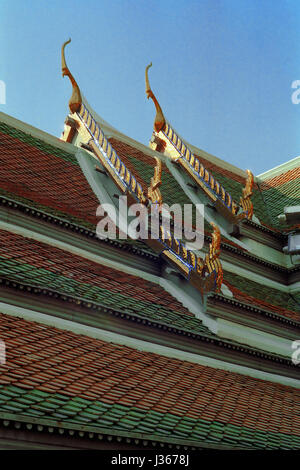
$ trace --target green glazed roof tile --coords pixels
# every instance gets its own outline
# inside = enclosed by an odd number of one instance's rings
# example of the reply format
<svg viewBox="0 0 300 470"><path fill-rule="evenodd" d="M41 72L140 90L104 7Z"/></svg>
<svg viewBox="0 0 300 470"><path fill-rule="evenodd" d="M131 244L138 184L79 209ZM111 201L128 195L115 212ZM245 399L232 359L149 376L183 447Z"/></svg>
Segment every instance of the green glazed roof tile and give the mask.
<svg viewBox="0 0 300 470"><path fill-rule="evenodd" d="M76 157L72 154L66 151L64 151L57 147L49 144L44 141L22 131L18 129L12 127L0 121L0 132L11 136L18 139L22 142L26 143L35 147L50 155L54 155L67 161L73 164L78 165Z"/></svg>
<svg viewBox="0 0 300 470"><path fill-rule="evenodd" d="M255 448L300 448L300 436L264 431L213 421L178 416L171 413L164 413L151 410L147 412L136 408L130 408L123 405L110 405L97 401L90 401L76 397L72 399L66 396L62 399L62 395L36 391L21 393L17 399L14 395L18 390L6 387L8 403L0 408L4 411L35 417L43 416L61 420L66 423L92 424L96 426L119 429L123 429L163 436L171 435L178 438L202 440L208 443L214 443L223 442L227 444ZM32 403L39 399L39 403L34 404L27 410L23 410L18 400L24 400L25 395L35 398ZM57 410L53 411L53 402L56 403ZM105 416L101 413L106 410ZM60 395L60 399L55 398Z"/></svg>
<svg viewBox="0 0 300 470"><path fill-rule="evenodd" d="M228 271L224 271L224 279L234 286L241 290L242 292L247 294L253 297L269 303L276 306L289 309L296 312L300 311L300 307L290 294L276 289L268 286L266 286ZM280 315L280 310L278 312Z"/></svg>
<svg viewBox="0 0 300 470"><path fill-rule="evenodd" d="M22 412L22 414L35 417L41 417L45 415L45 413L35 409L32 407L31 407Z"/></svg>

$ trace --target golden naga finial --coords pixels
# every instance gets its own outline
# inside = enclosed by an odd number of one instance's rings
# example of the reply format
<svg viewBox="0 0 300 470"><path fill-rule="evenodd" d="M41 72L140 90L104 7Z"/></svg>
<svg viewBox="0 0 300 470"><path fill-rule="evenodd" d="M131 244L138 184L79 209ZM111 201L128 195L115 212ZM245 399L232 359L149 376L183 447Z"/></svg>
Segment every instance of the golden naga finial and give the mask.
<svg viewBox="0 0 300 470"><path fill-rule="evenodd" d="M62 45L61 55L62 65L62 75L63 77L67 75L69 78L71 82L73 89L72 95L70 100L69 103L69 107L72 113L79 111L80 107L81 107L82 101L80 90L77 83L74 78L69 69L66 63L64 49L65 51L65 46L71 42L71 38Z"/></svg>
<svg viewBox="0 0 300 470"><path fill-rule="evenodd" d="M154 175L151 179L151 181L150 185L148 189L148 198L152 201L150 202L155 203L161 206L162 202L162 196L159 187L162 183L161 179L162 171L162 164L161 160L157 157L154 157L156 161L156 165L154 171Z"/></svg>
<svg viewBox="0 0 300 470"><path fill-rule="evenodd" d="M223 271L221 263L219 258L220 254L220 250L221 238L220 230L218 226L212 222L209 223L213 228L212 236L212 240L209 246L209 252L205 258L205 269L210 273L215 272L215 293L220 291L223 279Z"/></svg>
<svg viewBox="0 0 300 470"><path fill-rule="evenodd" d="M212 240L209 246L209 259L213 259L219 256L220 252L221 236L219 227L214 223L210 221L210 224L213 228L212 236Z"/></svg>
<svg viewBox="0 0 300 470"><path fill-rule="evenodd" d="M254 183L254 177L251 171L250 170L246 170L247 176L245 186L243 189L243 195L240 199L240 203L244 210L247 211L247 218L251 220L251 219L253 215L253 204L250 199L252 195L252 191Z"/></svg>
<svg viewBox="0 0 300 470"><path fill-rule="evenodd" d="M249 197L252 195L252 191L254 183L254 177L252 173L249 169L246 170L247 176L246 183L244 188L243 191L243 196L244 198Z"/></svg>
<svg viewBox="0 0 300 470"><path fill-rule="evenodd" d="M154 123L154 128L157 133L164 127L165 123L165 119L161 108L155 96L152 91L150 86L148 74L148 69L152 66L152 62L146 67L145 72L146 91L147 99L151 98L153 100L156 110L156 115Z"/></svg>

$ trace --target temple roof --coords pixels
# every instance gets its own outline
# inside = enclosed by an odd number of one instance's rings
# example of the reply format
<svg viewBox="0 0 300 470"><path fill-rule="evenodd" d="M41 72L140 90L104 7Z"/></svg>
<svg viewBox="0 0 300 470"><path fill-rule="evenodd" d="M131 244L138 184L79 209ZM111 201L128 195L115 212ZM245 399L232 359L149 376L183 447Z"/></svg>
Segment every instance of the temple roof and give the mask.
<svg viewBox="0 0 300 470"><path fill-rule="evenodd" d="M298 205L300 198L300 156L288 162L283 164L263 174L258 177L261 192L266 205L266 210L272 220L274 226L282 230L288 227L280 225L277 216L283 213L284 207Z"/></svg>
<svg viewBox="0 0 300 470"><path fill-rule="evenodd" d="M5 340L7 359L0 367L0 422L5 426L40 426L39 430L60 429L67 432L88 434L91 439L106 436L197 447L259 449L300 449L299 393L299 371L291 358L293 341L298 340L300 327L299 292L300 270L282 250L287 242L286 227L279 225L277 217L286 205L298 203L299 159L257 177L185 143L165 121L161 109L155 122L155 131L149 148L109 126L88 104L63 58L63 73L71 79L73 93L63 135L58 139L1 113L0 121L0 288L2 301L0 311L0 340ZM147 207L178 204L204 203L205 207L204 246L194 251L183 241L176 239L172 229L166 234L161 225L158 241L126 239L98 239L96 232L98 203L117 200L123 194Z"/></svg>
<svg viewBox="0 0 300 470"><path fill-rule="evenodd" d="M28 133L2 122L0 124L1 142L6 151L0 155L1 166L0 171L0 193L10 199L55 217L75 226L89 229L94 231L97 221L95 212L98 202L96 197L87 183L75 157L76 147L53 138L51 144L42 138L38 138L28 129ZM236 289L233 297L262 307L299 321L298 307L292 297L273 288L264 288L255 282L225 271L224 283ZM110 141L128 168L133 171L137 179L143 188L147 188L153 173L153 159L149 154L122 141L112 137ZM184 193L163 162L163 178L164 183L161 189L164 201L171 205L175 203L183 204L189 202L188 196ZM143 243L138 241L118 240L121 245L128 246L129 251L133 246L147 253L152 251ZM243 254L244 249L230 240L222 237L224 243L233 248L239 253ZM222 169L222 175L229 180L230 174L228 170ZM216 165L207 165L211 172L215 171ZM233 175L230 181L238 180L238 175ZM206 234L210 234L210 228L206 225ZM66 150L61 150L64 145ZM154 259L156 255L152 252Z"/></svg>
<svg viewBox="0 0 300 470"><path fill-rule="evenodd" d="M117 312L124 312L134 318L148 320L186 332L190 332L219 342L218 336L213 333L181 303L158 284L113 268L97 261L93 261L73 253L30 238L0 229L0 283L24 289L28 288L33 291L37 289L40 294L54 293L65 299L64 295L76 302L93 302L104 307L116 309ZM286 308L292 300L274 289L268 290L268 295L259 285L226 272L224 281L233 293L232 301L237 301L246 307L247 305L256 306L267 315L270 312L276 313L278 320L282 316L293 320L295 328L300 329L300 314ZM225 348L227 344L235 344L238 348L238 343L224 340L220 341ZM252 291L257 297L249 295ZM226 296L218 295L225 300ZM214 297L210 300L213 306ZM257 293L261 290L258 298Z"/></svg>
<svg viewBox="0 0 300 470"><path fill-rule="evenodd" d="M206 366L116 344L10 316L0 314L0 335L6 340L8 359L0 378L0 402L2 419L15 421L41 423L47 433L47 425L84 432L94 432L93 437L97 440L97 434L126 433L127 437L139 437L145 440L158 441L162 438L168 442L180 442L199 447L213 445L219 448L270 449L300 449L300 393L298 389Z"/></svg>

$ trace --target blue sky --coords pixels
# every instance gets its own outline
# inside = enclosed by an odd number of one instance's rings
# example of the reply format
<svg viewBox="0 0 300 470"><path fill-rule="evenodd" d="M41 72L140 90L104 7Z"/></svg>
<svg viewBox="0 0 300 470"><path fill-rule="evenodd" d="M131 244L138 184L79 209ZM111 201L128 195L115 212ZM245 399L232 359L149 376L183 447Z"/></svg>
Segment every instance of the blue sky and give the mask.
<svg viewBox="0 0 300 470"><path fill-rule="evenodd" d="M62 43L71 36L72 40L66 51L68 64L90 104L104 119L129 136L147 145L152 132L155 111L152 102L145 100L144 68L151 60L150 82L168 120L187 141L243 169L249 168L257 175L300 154L300 105L291 104L292 82L300 79L300 2L296 0L138 0L52 0L48 2L40 0L0 0L0 40L1 48L0 79L6 82L6 105L0 105L0 110L56 136L60 135L68 108L71 87L67 78L62 79L60 67L60 48Z"/></svg>

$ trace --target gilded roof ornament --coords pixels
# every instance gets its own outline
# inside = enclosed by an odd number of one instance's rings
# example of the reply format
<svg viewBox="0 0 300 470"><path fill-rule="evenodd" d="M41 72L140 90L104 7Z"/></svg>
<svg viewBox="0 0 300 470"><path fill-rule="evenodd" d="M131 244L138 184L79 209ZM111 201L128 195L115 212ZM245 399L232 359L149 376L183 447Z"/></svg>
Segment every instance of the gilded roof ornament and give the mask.
<svg viewBox="0 0 300 470"><path fill-rule="evenodd" d="M156 110L156 115L154 123L154 128L156 132L160 132L160 130L162 130L164 126L166 121L161 108L155 96L152 91L150 86L148 74L148 69L152 66L152 62L146 67L145 72L146 91L147 99L151 98L153 100Z"/></svg>
<svg viewBox="0 0 300 470"><path fill-rule="evenodd" d="M251 220L253 215L253 204L251 200L253 186L254 184L254 177L252 173L249 169L246 170L247 176L245 186L242 191L243 195L240 199L240 203L243 208L246 212L246 218Z"/></svg>
<svg viewBox="0 0 300 470"><path fill-rule="evenodd" d="M62 68L62 76L68 76L71 82L73 89L72 95L70 100L69 103L69 107L71 112L74 113L79 111L82 103L82 99L79 87L77 83L69 69L66 63L64 49L65 51L65 46L71 42L71 39L67 40L62 46L61 52Z"/></svg>
<svg viewBox="0 0 300 470"><path fill-rule="evenodd" d="M219 227L214 223L210 221L210 225L211 225L213 229L212 236L212 240L209 246L209 257L210 259L214 259L220 255L221 236Z"/></svg>
<svg viewBox="0 0 300 470"><path fill-rule="evenodd" d="M215 273L215 293L220 291L223 279L223 271L221 263L219 258L220 254L221 236L219 227L215 223L209 222L213 229L211 242L209 246L209 252L205 258L205 268L208 273Z"/></svg>
<svg viewBox="0 0 300 470"><path fill-rule="evenodd" d="M161 160L157 157L154 157L156 161L156 165L154 171L154 175L151 179L151 181L150 185L148 189L148 197L151 201L153 204L157 203L160 207L161 206L163 201L161 193L159 187L162 183L161 177L162 175L162 164Z"/></svg>

